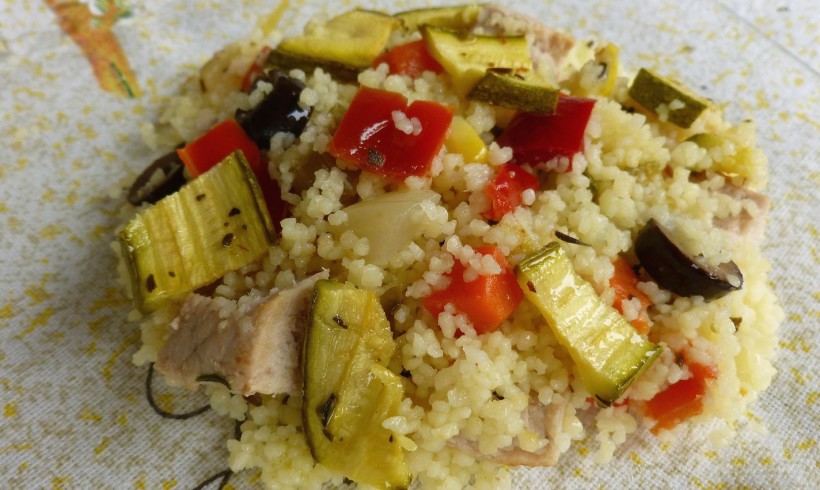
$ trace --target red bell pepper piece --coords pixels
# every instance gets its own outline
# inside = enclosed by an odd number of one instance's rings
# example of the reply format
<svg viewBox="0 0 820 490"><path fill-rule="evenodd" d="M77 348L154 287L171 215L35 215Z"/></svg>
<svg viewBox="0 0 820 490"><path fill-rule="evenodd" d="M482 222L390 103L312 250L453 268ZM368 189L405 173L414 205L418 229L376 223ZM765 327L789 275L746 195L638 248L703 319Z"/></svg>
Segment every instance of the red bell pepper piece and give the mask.
<svg viewBox="0 0 820 490"><path fill-rule="evenodd" d="M559 97L555 113L547 115L522 112L517 113L498 139L498 145L512 147L514 163L534 165L545 162L557 156L565 156L570 157L583 149L583 135L596 100L563 95Z"/></svg>
<svg viewBox="0 0 820 490"><path fill-rule="evenodd" d="M424 71L430 71L436 73L443 73L443 68L429 53L423 40L418 40L405 44L396 46L387 52L377 57L372 63L372 67L377 67L382 63L386 63L389 68L389 73L404 75L416 78L422 75Z"/></svg>
<svg viewBox="0 0 820 490"><path fill-rule="evenodd" d="M431 163L443 144L453 116L452 108L428 101L414 101L408 107L406 98L399 94L377 89L361 87L341 120L328 149L331 156L351 162L364 170L383 176L402 180L409 176L419 176L427 173ZM408 134L397 128L393 118L393 111L402 111L408 119L417 118L421 126L421 132L417 134Z"/></svg>
<svg viewBox="0 0 820 490"><path fill-rule="evenodd" d="M472 281L466 283L463 278L465 267L457 260L449 273L450 283L445 289L435 291L423 300L426 309L436 317L443 311L448 303L453 304L458 311L466 315L470 320L479 335L497 330L500 326L513 312L524 298L511 266L499 248L492 246L476 247L476 252L485 255L491 255L503 270L501 274L485 276L481 275Z"/></svg>
<svg viewBox="0 0 820 490"><path fill-rule="evenodd" d="M483 216L489 220L498 221L505 215L512 211L522 203L522 192L528 189L536 190L539 186L537 178L518 165L507 163L500 168L495 178L483 190L490 200L490 208Z"/></svg>
<svg viewBox="0 0 820 490"><path fill-rule="evenodd" d="M623 314L622 303L625 300L630 300L637 297L642 306L639 316L631 322L636 331L641 334L645 334L649 332L650 326L650 322L647 310L652 303L648 296L636 287L639 280L633 269L627 261L621 257L612 262L615 269L614 276L610 279L610 286L615 290L615 297L614 306L619 312Z"/></svg>
<svg viewBox="0 0 820 490"><path fill-rule="evenodd" d="M255 80L260 76L264 74L264 68L268 57L272 49L270 46L263 46L260 50L253 62L243 76L241 83L241 90L244 92L249 92Z"/></svg>
<svg viewBox="0 0 820 490"><path fill-rule="evenodd" d="M650 429L652 433L657 435L660 431L672 428L689 418L703 412L703 397L706 391L707 380L716 378L717 374L713 368L696 363L687 363L689 369L692 374L690 378L676 382L649 400L646 405L646 414L658 422Z"/></svg>
<svg viewBox="0 0 820 490"><path fill-rule="evenodd" d="M196 177L213 167L236 150L241 150L254 172L261 167L261 155L259 149L234 119L228 119L216 125L201 137L176 151L192 177Z"/></svg>
<svg viewBox="0 0 820 490"><path fill-rule="evenodd" d="M241 150L255 175L266 202L269 214L278 230L280 220L288 216L288 205L282 199L278 183L270 177L267 166L257 146L234 119L229 119L216 125L202 136L177 151L192 177L196 177L213 167L236 150Z"/></svg>

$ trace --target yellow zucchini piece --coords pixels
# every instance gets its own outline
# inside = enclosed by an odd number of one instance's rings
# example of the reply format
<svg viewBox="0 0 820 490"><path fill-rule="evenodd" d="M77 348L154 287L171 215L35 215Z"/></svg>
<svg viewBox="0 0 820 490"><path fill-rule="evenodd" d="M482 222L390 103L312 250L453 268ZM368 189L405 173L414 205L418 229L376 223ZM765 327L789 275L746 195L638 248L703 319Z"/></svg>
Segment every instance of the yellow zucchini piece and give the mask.
<svg viewBox="0 0 820 490"><path fill-rule="evenodd" d="M478 35L465 31L457 31L423 24L420 29L428 51L443 67L451 77L455 88L459 95L464 96L485 76L487 69L493 68L508 69L512 74L524 75L532 70L532 61L525 36L508 36L502 37Z"/></svg>
<svg viewBox="0 0 820 490"><path fill-rule="evenodd" d="M606 96L610 94L616 85L619 68L619 50L616 45L608 43L595 51L594 58L585 63L570 79L567 84L573 94L582 97L597 96Z"/></svg>
<svg viewBox="0 0 820 490"><path fill-rule="evenodd" d="M450 132L445 142L446 149L450 153L458 153L462 155L465 163L487 163L488 149L486 145L467 120L461 116L455 116L451 123Z"/></svg>
<svg viewBox="0 0 820 490"><path fill-rule="evenodd" d="M726 143L727 139L723 136L712 133L697 133L684 140L694 143L700 147L709 150L717 147L722 146Z"/></svg>
<svg viewBox="0 0 820 490"><path fill-rule="evenodd" d="M319 67L346 80L355 80L356 73L369 67L374 59L383 52L392 32L400 26L400 20L383 13L365 10L353 10L340 15L314 27L303 35L283 40L271 54L268 63L283 69L297 68L308 71Z"/></svg>
<svg viewBox="0 0 820 490"><path fill-rule="evenodd" d="M594 94L605 96L609 95L615 87L620 66L619 48L611 43L609 43L596 51L595 60L599 69L598 82L595 86Z"/></svg>
<svg viewBox="0 0 820 490"><path fill-rule="evenodd" d="M692 124L709 106L709 101L695 94L681 85L671 80L663 78L647 70L642 68L638 73L629 89L629 95L644 108L660 116L666 115L666 120L682 128L689 128Z"/></svg>
<svg viewBox="0 0 820 490"><path fill-rule="evenodd" d="M467 99L474 100L519 111L542 114L554 114L557 105L559 89L541 83L525 80L515 76L503 70L493 69L488 69L485 74L471 90L467 95Z"/></svg>
<svg viewBox="0 0 820 490"><path fill-rule="evenodd" d="M714 159L711 169L729 175L737 175L755 181L765 180L765 156L758 148L750 147L737 148L736 143L725 136L712 133L696 133L685 140L691 142L708 151ZM719 151L712 151L719 148Z"/></svg>
<svg viewBox="0 0 820 490"><path fill-rule="evenodd" d="M274 239L274 229L263 197L253 173L241 152L235 152L220 163L183 187L179 191L164 198L132 219L119 235L121 248L130 276L135 304L143 313L155 310L166 302L214 281L228 272L242 267L257 259L268 250Z"/></svg>
<svg viewBox="0 0 820 490"><path fill-rule="evenodd" d="M406 11L395 14L395 17L401 20L404 28L409 31L417 30L420 26L424 24L458 30L467 30L472 28L476 23L479 14L480 6L476 4L465 5L425 8Z"/></svg>
<svg viewBox="0 0 820 490"><path fill-rule="evenodd" d="M324 466L356 482L383 489L408 487L409 475L401 446L393 433L381 426L385 419L398 415L403 393L402 378L385 367L396 349L389 323L376 293L330 280L320 280L316 284L309 312L309 322L304 348L303 363L304 395L302 414L305 437L314 459Z"/></svg>
<svg viewBox="0 0 820 490"><path fill-rule="evenodd" d="M576 273L566 253L557 242L552 242L540 251L521 262L516 268L517 279L527 299L539 309L558 340L567 350L575 364L585 387L601 406L608 406L618 399L626 389L655 359L661 353L661 347L650 342L639 335L635 330L615 309L603 302L592 286Z"/></svg>

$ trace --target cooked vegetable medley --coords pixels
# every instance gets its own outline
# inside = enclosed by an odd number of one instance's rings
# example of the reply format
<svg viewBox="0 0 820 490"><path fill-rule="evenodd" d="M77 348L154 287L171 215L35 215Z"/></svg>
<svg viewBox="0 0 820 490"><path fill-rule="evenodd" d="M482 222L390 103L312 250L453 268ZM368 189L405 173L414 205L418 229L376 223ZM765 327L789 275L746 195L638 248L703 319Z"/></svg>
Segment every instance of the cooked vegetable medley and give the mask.
<svg viewBox="0 0 820 490"><path fill-rule="evenodd" d="M129 191L130 219L119 232L122 265L136 308L144 315L137 364L152 363L170 384L209 391L213 408L241 422L241 433L227 443L231 471L254 470L265 486L315 488L348 480L378 488L509 487L511 467L555 465L577 440L595 434L595 460L606 463L631 432L646 431L671 442L682 427L720 421L714 440L731 435L750 404L771 383L774 332L783 315L767 282L767 263L759 251L766 211L766 157L755 147L754 124L726 122L717 106L658 72L625 70L613 44L581 43L532 19L494 5L470 5L388 13L354 10L308 24L304 34L268 44L258 39L236 43L217 53L173 102L146 138L170 152L146 168Z"/></svg>

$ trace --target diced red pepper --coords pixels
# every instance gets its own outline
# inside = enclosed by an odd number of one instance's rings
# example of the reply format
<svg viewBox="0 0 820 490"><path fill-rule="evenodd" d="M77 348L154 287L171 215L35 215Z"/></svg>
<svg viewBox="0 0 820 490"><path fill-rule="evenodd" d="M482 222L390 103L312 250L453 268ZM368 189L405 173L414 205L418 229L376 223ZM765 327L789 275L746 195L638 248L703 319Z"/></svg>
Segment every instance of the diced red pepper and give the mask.
<svg viewBox="0 0 820 490"><path fill-rule="evenodd" d="M615 296L614 307L623 315L622 302L630 300L637 297L642 306L638 317L631 322L636 331L641 334L645 334L649 332L650 326L650 321L647 309L652 303L648 296L637 288L639 279L630 265L623 257L619 257L613 263L615 270L613 277L610 280L610 286L615 290Z"/></svg>
<svg viewBox="0 0 820 490"><path fill-rule="evenodd" d="M499 221L503 216L512 211L522 203L522 193L528 189L537 190L539 185L536 177L518 165L507 163L501 167L493 180L483 190L490 200L490 209L484 213L484 217L490 220Z"/></svg>
<svg viewBox="0 0 820 490"><path fill-rule="evenodd" d="M241 90L244 92L250 92L252 86L255 80L264 73L264 68L268 57L272 49L270 46L263 46L260 50L253 62L244 75L241 81Z"/></svg>
<svg viewBox="0 0 820 490"><path fill-rule="evenodd" d="M687 419L703 412L703 399L707 386L707 380L716 378L717 374L713 368L696 363L686 363L692 375L690 378L676 382L649 400L646 405L646 415L658 421L651 429L652 433L657 435L660 431L670 429Z"/></svg>
<svg viewBox="0 0 820 490"><path fill-rule="evenodd" d="M456 309L468 317L479 335L497 330L500 326L515 310L523 299L523 295L511 266L499 248L492 246L476 247L476 252L485 255L491 255L503 270L499 275L480 275L472 281L466 282L463 277L465 267L457 260L449 273L450 283L445 289L435 291L423 300L424 307L436 317L443 311L448 303L453 304Z"/></svg>
<svg viewBox="0 0 820 490"><path fill-rule="evenodd" d="M404 75L416 78L422 75L424 71L430 71L436 73L443 73L443 68L429 53L423 40L418 40L405 44L396 46L387 52L379 56L373 61L372 66L377 67L382 63L386 63L389 68L389 73Z"/></svg>
<svg viewBox="0 0 820 490"><path fill-rule="evenodd" d="M233 119L228 119L216 125L201 137L181 148L177 152L192 177L196 177L213 167L236 150L241 150L254 171L261 167L261 155L259 149L237 122Z"/></svg>
<svg viewBox="0 0 820 490"><path fill-rule="evenodd" d="M280 190L277 182L271 178L267 168L267 162L263 160L260 150L234 119L229 119L216 125L202 136L177 151L192 177L196 177L213 167L236 150L241 150L255 175L266 202L270 216L278 230L280 220L286 217L289 213L287 203L282 200Z"/></svg>
<svg viewBox="0 0 820 490"><path fill-rule="evenodd" d="M515 115L498 139L498 145L512 147L514 163L534 165L548 161L557 156L565 156L570 157L583 149L583 136L596 100L563 95L559 97L555 113L547 115L520 112Z"/></svg>
<svg viewBox="0 0 820 490"><path fill-rule="evenodd" d="M329 153L335 157L351 162L364 170L383 176L401 180L409 176L421 176L428 172L433 159L443 144L453 116L453 109L430 101L414 101L408 107L406 98L399 94L377 89L361 87L343 117L328 148ZM394 111L401 111L411 121L414 117L420 122L421 132L417 134L407 133L397 128L393 116Z"/></svg>

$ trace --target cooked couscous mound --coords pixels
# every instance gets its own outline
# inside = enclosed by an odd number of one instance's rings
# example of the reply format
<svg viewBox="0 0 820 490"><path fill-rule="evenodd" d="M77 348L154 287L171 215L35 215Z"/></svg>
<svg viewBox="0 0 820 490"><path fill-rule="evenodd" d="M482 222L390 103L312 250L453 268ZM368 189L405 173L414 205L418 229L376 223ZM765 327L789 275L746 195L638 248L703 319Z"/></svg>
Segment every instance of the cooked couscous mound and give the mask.
<svg viewBox="0 0 820 490"><path fill-rule="evenodd" d="M402 379L403 395L397 409L379 423L402 448L407 470L422 488L509 488L513 466L552 466L575 442L591 435L597 443L596 461L607 463L632 432L648 429L670 442L681 425L720 420L711 437L718 444L728 439L752 402L771 382L776 329L784 316L767 281L768 263L759 249L768 201L758 192L766 186L767 160L756 146L753 122L728 123L717 108L709 104L685 129L671 115L688 104L683 97L648 109L630 89L632 76L609 62L609 73L600 72L603 56L618 56L612 45L574 45L570 39L497 7L483 7L470 28L478 34L523 35L533 59L532 77L562 91L557 104L572 97L592 101L578 151L525 160L509 135L517 110L463 96L455 87L450 67L407 74L385 62L375 62L350 81L325 67L284 67L282 74L303 85L297 104L311 115L301 132L276 132L261 151L287 210L266 253L216 280L204 295L218 301L222 321L325 269L332 280L377 293L397 346L385 366ZM430 301L452 286L515 273L517 266L556 240L580 279L590 284L606 308L614 307L635 328L634 341L659 345L657 355L616 399L602 404L581 377L574 353L528 295L490 329L453 300L431 308ZM429 101L443 107L478 139L479 152L467 151L455 141L456 123L451 124L425 171L396 177L338 155L337 131L362 87L402 95L408 102ZM207 383L213 410L242 422L240 439L227 441L230 469L260 471L259 481L269 488L319 488L326 482L341 484L346 476L317 462L305 436L301 393L265 393L253 399L220 383ZM148 143L159 148L197 139L216 123L258 105L274 88L264 77L243 92L239 82L266 39L237 43L219 54L161 114L157 125L141 128ZM732 262L743 276L727 275L728 295L678 294L642 265L634 243L650 221L662 223L681 253L705 269ZM142 317L142 347L134 358L138 365L157 362L180 321L185 296L176 296ZM494 213L499 197L490 192L499 174L514 167L536 183L516 189L507 209ZM416 193L416 202L400 215L355 209L355 205L398 192ZM388 123L410 138L428 138L429 126L408 111L394 111ZM424 29L393 29L382 52L422 40L431 51ZM682 404L665 406L663 396L683 386L700 388ZM561 52L545 52L545 35L566 43ZM619 286L623 273L631 277L634 292L625 296Z"/></svg>

